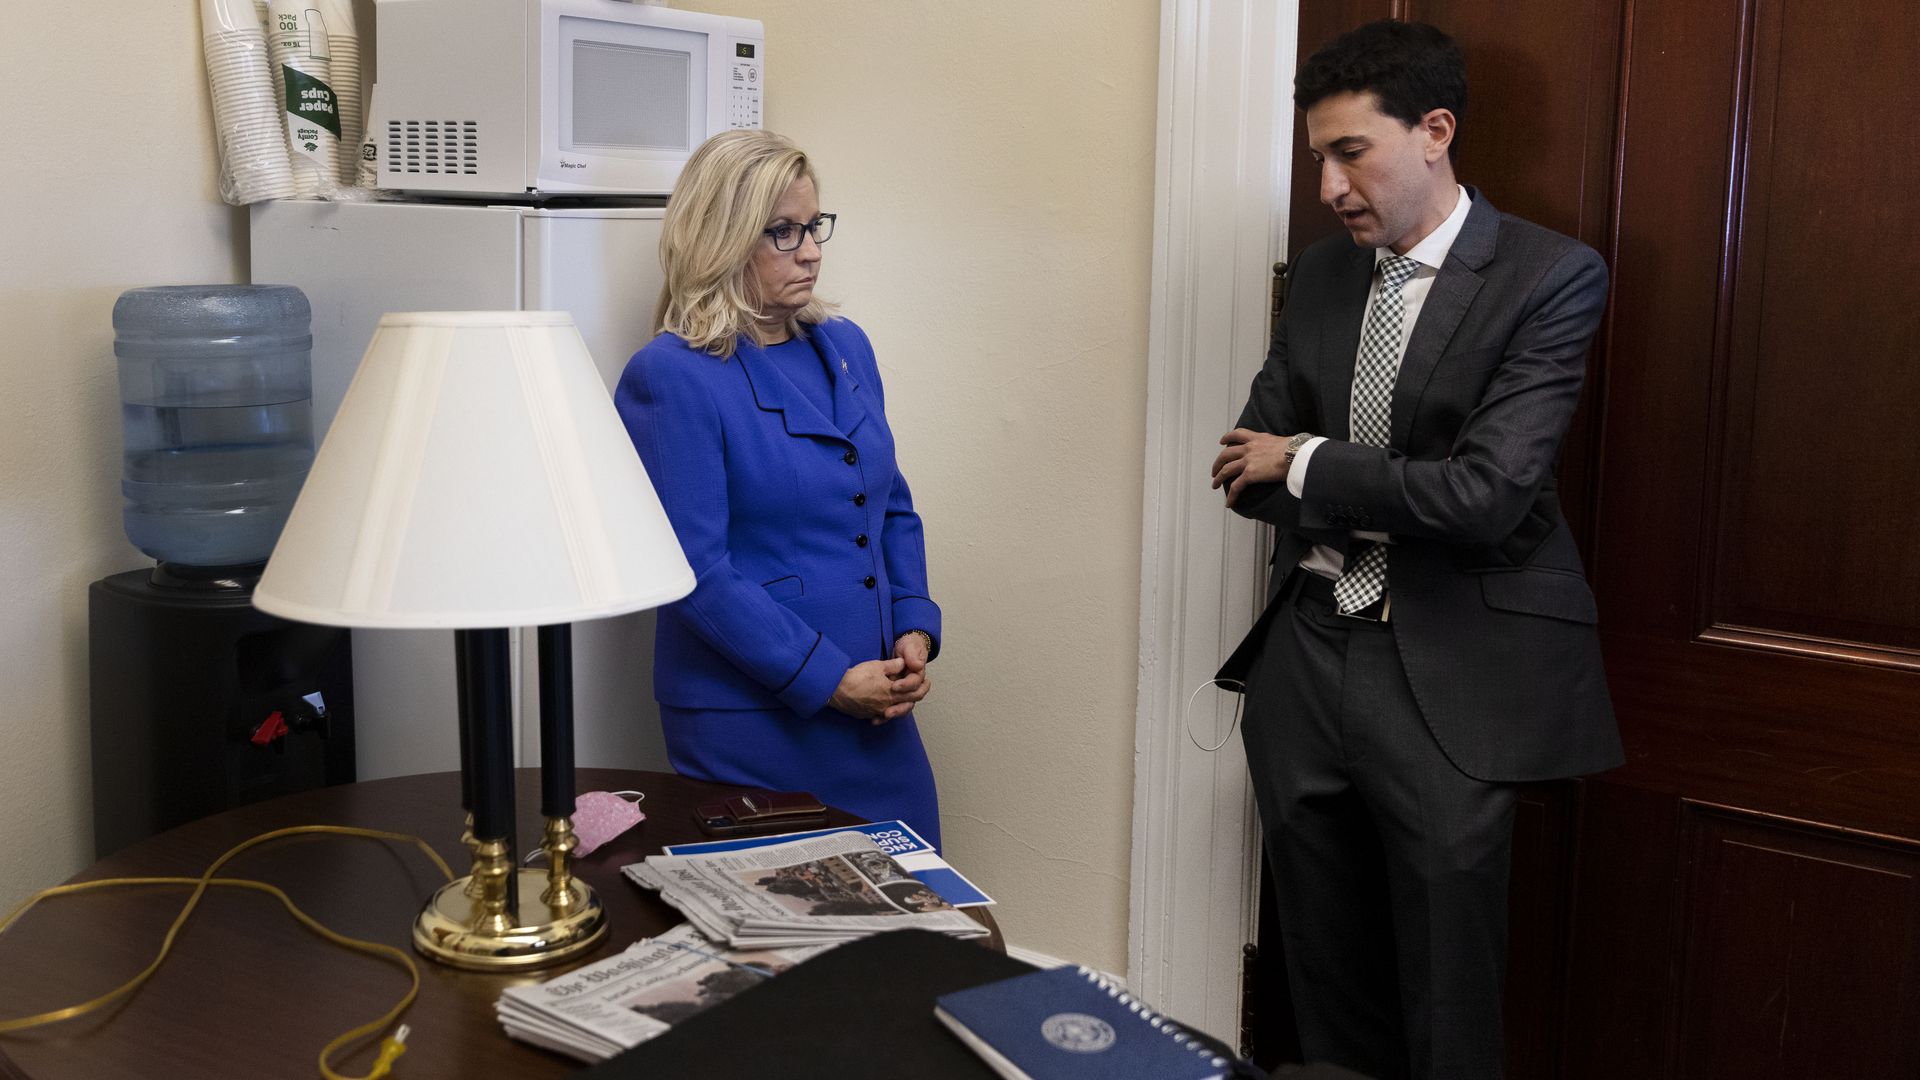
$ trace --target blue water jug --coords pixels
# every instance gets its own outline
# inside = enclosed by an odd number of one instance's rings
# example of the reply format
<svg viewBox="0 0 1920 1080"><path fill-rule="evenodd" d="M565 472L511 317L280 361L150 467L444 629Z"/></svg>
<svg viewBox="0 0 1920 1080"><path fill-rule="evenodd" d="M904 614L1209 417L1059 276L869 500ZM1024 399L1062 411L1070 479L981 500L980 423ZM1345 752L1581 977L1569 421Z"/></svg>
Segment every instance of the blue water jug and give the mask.
<svg viewBox="0 0 1920 1080"><path fill-rule="evenodd" d="M139 288L122 293L112 310L123 417L123 525L131 543L160 562L200 568L260 564L270 555L312 462L310 305L299 288L281 285L197 285Z"/></svg>

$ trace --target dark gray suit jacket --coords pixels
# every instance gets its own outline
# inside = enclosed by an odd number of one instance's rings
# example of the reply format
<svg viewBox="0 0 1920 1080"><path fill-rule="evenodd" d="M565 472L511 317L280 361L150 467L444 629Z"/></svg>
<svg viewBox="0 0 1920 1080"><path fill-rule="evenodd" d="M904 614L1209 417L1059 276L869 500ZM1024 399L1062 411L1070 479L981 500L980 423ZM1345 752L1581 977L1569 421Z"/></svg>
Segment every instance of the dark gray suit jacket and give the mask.
<svg viewBox="0 0 1920 1080"><path fill-rule="evenodd" d="M1384 449L1349 442L1349 403L1362 318L1373 275L1374 254L1341 234L1311 246L1297 259L1284 316L1238 425L1283 436L1303 431L1328 436L1312 456L1300 500L1282 484L1250 485L1235 503L1237 511L1278 527L1273 592L1314 543L1346 549L1352 529L1386 532L1395 540L1387 563L1392 629L1412 690L1437 741L1459 770L1480 780L1520 782L1581 774L1615 766L1623 760L1595 634L1596 606L1557 497L1552 468L1580 394L1586 355L1604 310L1608 276L1598 253L1574 240L1500 212L1471 188L1472 207L1413 325L1393 394L1390 445ZM1222 677L1244 679L1279 604L1269 606L1223 669Z"/></svg>

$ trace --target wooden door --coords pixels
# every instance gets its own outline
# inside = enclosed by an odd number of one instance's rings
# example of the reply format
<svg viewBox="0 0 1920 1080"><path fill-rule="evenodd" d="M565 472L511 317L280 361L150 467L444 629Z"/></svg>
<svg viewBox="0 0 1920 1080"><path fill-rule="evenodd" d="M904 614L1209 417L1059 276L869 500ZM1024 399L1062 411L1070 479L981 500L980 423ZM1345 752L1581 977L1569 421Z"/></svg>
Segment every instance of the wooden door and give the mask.
<svg viewBox="0 0 1920 1080"><path fill-rule="evenodd" d="M1629 749L1630 765L1587 786L1575 898L1582 910L1569 959L1569 1075L1773 1078L1913 1078L1920 1068L1920 566L1912 558L1920 522L1920 444L1911 425L1920 403L1920 287L1888 268L1920 245L1920 219L1909 200L1920 144L1908 115L1920 105L1920 82L1911 63L1920 11L1903 0L1813 6L1770 0L1637 4L1623 64L1627 89L1615 181L1614 293L1603 365L1592 542L1610 675Z"/></svg>
<svg viewBox="0 0 1920 1080"><path fill-rule="evenodd" d="M1629 764L1599 777L1528 789L1516 827L1508 1028L1512 1076L1725 1078L1920 1077L1920 432L1920 278L1920 212L1909 193L1920 164L1920 77L1912 63L1920 8L1904 0L1818 5L1777 0L1588 0L1518 5L1495 0L1346 0L1303 6L1301 58L1344 28L1384 16L1429 20L1455 35L1468 55L1471 88L1459 172L1502 208L1582 239L1606 255L1614 276L1611 309L1590 363L1588 390L1562 456L1561 487L1602 607L1601 631ZM1297 248L1338 227L1315 197L1317 174L1302 152L1295 162L1292 233Z"/></svg>

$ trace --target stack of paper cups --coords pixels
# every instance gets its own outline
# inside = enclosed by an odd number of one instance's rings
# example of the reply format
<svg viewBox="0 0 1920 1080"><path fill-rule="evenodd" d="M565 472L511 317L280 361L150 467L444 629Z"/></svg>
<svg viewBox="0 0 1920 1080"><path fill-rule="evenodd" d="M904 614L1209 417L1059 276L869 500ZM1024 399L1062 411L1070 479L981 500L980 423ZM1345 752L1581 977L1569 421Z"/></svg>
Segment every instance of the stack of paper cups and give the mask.
<svg viewBox="0 0 1920 1080"><path fill-rule="evenodd" d="M296 194L281 118L282 105L274 96L266 37L249 0L202 0L203 46L222 167L220 185L223 199L234 206Z"/></svg>
<svg viewBox="0 0 1920 1080"><path fill-rule="evenodd" d="M331 85L335 95L340 125L337 154L336 177L342 185L353 186L357 183L364 121L359 40L354 17L352 0L318 0L313 6L322 12L330 44Z"/></svg>
<svg viewBox="0 0 1920 1080"><path fill-rule="evenodd" d="M285 86L284 115L296 189L301 196L330 196L337 187L337 145L341 134L338 109L331 84L330 41L323 14L309 5L313 0L270 0L268 36L270 59L280 67Z"/></svg>

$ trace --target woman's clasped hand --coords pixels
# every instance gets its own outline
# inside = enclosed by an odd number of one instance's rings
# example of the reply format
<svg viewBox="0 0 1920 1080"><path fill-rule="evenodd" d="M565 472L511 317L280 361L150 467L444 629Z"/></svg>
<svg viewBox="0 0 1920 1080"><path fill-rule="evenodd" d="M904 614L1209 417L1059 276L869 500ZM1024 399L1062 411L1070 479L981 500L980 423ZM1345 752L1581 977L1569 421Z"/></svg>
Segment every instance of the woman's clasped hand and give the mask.
<svg viewBox="0 0 1920 1080"><path fill-rule="evenodd" d="M848 669L829 703L833 709L879 724L907 715L919 701L925 699L931 689L926 647L919 635L909 634L896 643L895 656L885 660L866 661Z"/></svg>

